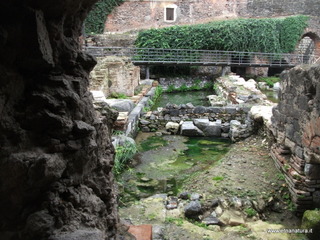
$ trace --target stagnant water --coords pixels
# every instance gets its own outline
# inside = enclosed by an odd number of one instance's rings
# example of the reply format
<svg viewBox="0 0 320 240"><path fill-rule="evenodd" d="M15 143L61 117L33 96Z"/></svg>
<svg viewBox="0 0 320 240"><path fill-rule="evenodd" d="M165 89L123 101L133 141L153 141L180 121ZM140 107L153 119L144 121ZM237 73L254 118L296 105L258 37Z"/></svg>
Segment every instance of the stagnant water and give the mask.
<svg viewBox="0 0 320 240"><path fill-rule="evenodd" d="M209 167L218 162L228 151L232 141L226 139L222 139L198 137L187 137L175 135L155 136L151 136L145 139L147 133L140 133L137 140L140 151L135 157L136 165L124 172L118 179L120 188L120 204L132 201L159 193L177 194L179 192L183 182L191 176L203 172ZM140 138L144 139L139 143Z"/></svg>
<svg viewBox="0 0 320 240"><path fill-rule="evenodd" d="M267 97L267 99L274 103L278 103L279 102L279 98L278 96L279 92L278 91L270 90L261 90Z"/></svg>
<svg viewBox="0 0 320 240"><path fill-rule="evenodd" d="M213 90L202 90L198 91L192 91L182 92L164 93L162 94L160 99L157 101L153 107L153 110L155 110L159 107L165 107L167 103L173 103L178 105L182 104L191 103L195 106L210 106L210 104L207 98L206 97L213 94Z"/></svg>

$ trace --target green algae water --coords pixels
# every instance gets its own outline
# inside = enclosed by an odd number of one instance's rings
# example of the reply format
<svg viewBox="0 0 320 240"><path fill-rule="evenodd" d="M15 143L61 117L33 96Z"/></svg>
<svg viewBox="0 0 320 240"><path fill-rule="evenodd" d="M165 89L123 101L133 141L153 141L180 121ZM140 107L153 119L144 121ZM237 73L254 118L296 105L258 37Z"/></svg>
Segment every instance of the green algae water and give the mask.
<svg viewBox="0 0 320 240"><path fill-rule="evenodd" d="M119 180L120 198L120 203L126 203L150 196L158 193L177 194L180 190L184 181L195 174L200 174L213 165L218 163L219 161L230 149L231 141L227 139L208 138L200 137L189 137L174 135L168 135L164 136L152 136L138 143L138 147L141 151L135 156L135 160L139 163L134 167L126 171L121 175Z"/></svg>
<svg viewBox="0 0 320 240"><path fill-rule="evenodd" d="M207 98L206 97L213 94L213 90L201 90L197 91L192 91L180 92L166 93L162 93L161 97L155 104L152 108L152 110L156 110L159 107L165 107L167 103L173 103L178 105L183 104L191 103L195 106L210 106L210 104Z"/></svg>
<svg viewBox="0 0 320 240"><path fill-rule="evenodd" d="M274 103L278 103L279 102L278 95L278 91L268 90L261 90L267 97L267 99Z"/></svg>

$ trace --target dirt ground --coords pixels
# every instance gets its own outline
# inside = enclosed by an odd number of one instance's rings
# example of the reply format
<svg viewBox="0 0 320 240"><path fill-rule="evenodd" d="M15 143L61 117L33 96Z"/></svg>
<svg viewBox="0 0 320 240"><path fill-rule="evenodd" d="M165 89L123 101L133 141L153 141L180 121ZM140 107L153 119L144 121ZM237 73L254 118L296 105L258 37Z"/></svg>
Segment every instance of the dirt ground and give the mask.
<svg viewBox="0 0 320 240"><path fill-rule="evenodd" d="M163 201L158 199L152 200L142 200L131 206L119 210L122 219L129 219L134 225L143 224L151 224L154 226L162 226L162 237L158 240L196 240L200 239L213 240L219 239L224 240L252 239L263 240L302 240L307 238L301 234L267 233L267 229L277 229L281 228L292 229L300 228L300 218L296 217L283 176L276 168L272 159L269 155L268 144L266 138L262 136L251 136L243 141L233 144L229 152L217 163L203 172L197 174L188 179L182 187L182 191L201 194L203 202L212 199L222 198L229 199L233 197L254 201L263 206L264 210L257 216L246 220L246 224L236 227L231 227L218 229L209 227L209 228L193 224L182 217L180 212L167 211L163 206Z"/></svg>

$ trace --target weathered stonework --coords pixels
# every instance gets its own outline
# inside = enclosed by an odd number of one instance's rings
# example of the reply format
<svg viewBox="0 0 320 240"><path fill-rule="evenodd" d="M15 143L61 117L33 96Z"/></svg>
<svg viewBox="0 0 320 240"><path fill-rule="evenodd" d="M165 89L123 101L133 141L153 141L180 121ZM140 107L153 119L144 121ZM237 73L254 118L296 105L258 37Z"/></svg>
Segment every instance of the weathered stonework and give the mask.
<svg viewBox="0 0 320 240"><path fill-rule="evenodd" d="M223 107L214 107L194 106L190 103L179 105L171 104L167 104L167 106L159 111L147 112L140 120L140 129L144 132L151 132L160 131L164 133L169 132L176 134L180 126L180 134L191 136L203 136L226 137L230 137L234 142L245 138L251 135L254 131L254 124L249 115L250 107L244 107L233 106ZM170 126L176 126L178 123L178 128Z"/></svg>
<svg viewBox="0 0 320 240"><path fill-rule="evenodd" d="M165 27L175 25L204 23L214 20L235 18L242 17L271 17L301 14L319 17L320 7L318 0L304 0L300 1L288 0L279 0L275 1L265 0L200 0L202 1L189 0L127 0L113 11L108 17L105 28L105 32L123 32L144 29ZM172 6L176 6L174 21L165 21L165 8ZM315 26L317 30L320 27Z"/></svg>
<svg viewBox="0 0 320 240"><path fill-rule="evenodd" d="M88 89L90 72L96 63L93 58L80 51L78 39L83 21L87 13L96 0L59 0L53 1L0 1L0 8L0 213L0 239L5 240L34 240L93 239L97 240L116 239L118 215L112 171L114 150L110 138L111 124L117 116L110 111L107 117L99 116L93 108L91 95Z"/></svg>
<svg viewBox="0 0 320 240"><path fill-rule="evenodd" d="M320 191L320 113L320 66L298 66L293 69L282 74L280 101L277 107L273 109L273 117L272 119L273 127L272 131L276 139L276 143L272 147L272 155L275 160L277 165L284 172L293 199L297 206L298 211L319 207L320 205L319 195Z"/></svg>
<svg viewBox="0 0 320 240"><path fill-rule="evenodd" d="M107 97L114 93L115 94L123 94L130 97L134 95L134 89L139 85L140 75L140 67L134 66L128 58L124 57L109 56L102 58L98 58L98 63L90 74L90 89L93 90L102 91L105 95Z"/></svg>

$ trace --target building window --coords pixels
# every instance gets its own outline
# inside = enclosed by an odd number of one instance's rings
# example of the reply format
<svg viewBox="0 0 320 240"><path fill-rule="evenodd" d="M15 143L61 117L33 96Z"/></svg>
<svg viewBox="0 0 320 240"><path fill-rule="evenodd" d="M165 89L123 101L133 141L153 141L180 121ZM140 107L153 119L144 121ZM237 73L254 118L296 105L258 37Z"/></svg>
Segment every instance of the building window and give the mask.
<svg viewBox="0 0 320 240"><path fill-rule="evenodd" d="M174 21L174 8L166 8L166 21Z"/></svg>
<svg viewBox="0 0 320 240"><path fill-rule="evenodd" d="M177 15L176 17L177 13L177 6L175 4L171 4L167 6L166 6L164 10L164 21L167 22L172 22L176 21Z"/></svg>

